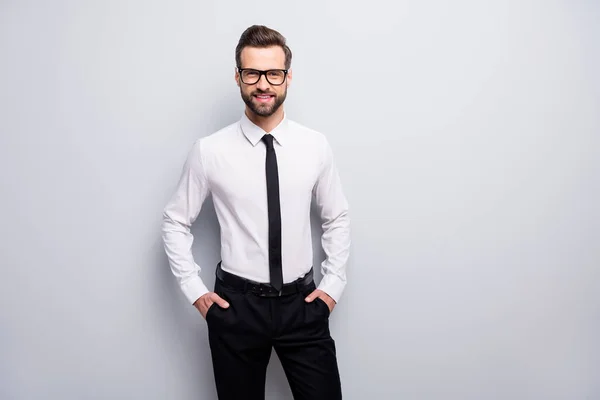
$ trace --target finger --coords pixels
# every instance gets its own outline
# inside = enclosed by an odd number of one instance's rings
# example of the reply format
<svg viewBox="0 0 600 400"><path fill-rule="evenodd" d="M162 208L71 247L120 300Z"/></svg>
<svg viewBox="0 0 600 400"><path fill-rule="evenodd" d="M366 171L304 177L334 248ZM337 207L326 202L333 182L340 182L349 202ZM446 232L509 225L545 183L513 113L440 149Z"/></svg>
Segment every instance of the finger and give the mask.
<svg viewBox="0 0 600 400"><path fill-rule="evenodd" d="M215 293L213 293L210 299L222 308L227 308L229 307L229 303L223 299L218 295Z"/></svg>
<svg viewBox="0 0 600 400"><path fill-rule="evenodd" d="M307 302L311 302L314 301L315 298L319 297L320 290L316 289L305 298L306 303Z"/></svg>

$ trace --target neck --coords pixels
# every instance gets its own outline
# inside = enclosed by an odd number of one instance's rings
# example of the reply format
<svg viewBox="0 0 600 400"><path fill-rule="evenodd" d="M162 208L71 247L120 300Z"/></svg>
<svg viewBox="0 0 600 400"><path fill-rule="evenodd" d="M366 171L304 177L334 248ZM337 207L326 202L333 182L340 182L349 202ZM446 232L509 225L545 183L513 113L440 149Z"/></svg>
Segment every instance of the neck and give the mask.
<svg viewBox="0 0 600 400"><path fill-rule="evenodd" d="M261 116L256 114L246 106L245 113L249 120L262 129L267 133L271 132L274 128L278 126L281 121L283 120L284 114L283 106L280 106L276 112L270 116Z"/></svg>

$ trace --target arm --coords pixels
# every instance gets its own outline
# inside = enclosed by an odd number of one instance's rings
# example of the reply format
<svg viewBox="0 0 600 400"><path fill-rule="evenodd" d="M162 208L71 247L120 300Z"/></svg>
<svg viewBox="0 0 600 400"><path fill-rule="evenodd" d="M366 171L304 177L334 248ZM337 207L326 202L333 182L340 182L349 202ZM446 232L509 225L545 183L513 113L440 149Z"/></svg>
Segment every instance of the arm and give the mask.
<svg viewBox="0 0 600 400"><path fill-rule="evenodd" d="M209 292L199 276L200 267L193 260L192 249L193 237L190 230L201 209L203 203L209 192L209 187L202 161L201 146L201 141L197 140L189 152L174 193L163 211L162 238L171 269L188 301L192 304L203 295Z"/></svg>
<svg viewBox="0 0 600 400"><path fill-rule="evenodd" d="M321 241L326 257L321 266L323 277L318 288L324 292L336 302L341 296L346 284L346 267L349 256L350 240L350 221L348 211L348 204L342 189L341 182L329 143L325 140L323 154L323 160L320 174L313 190L316 208L321 219L323 231Z"/></svg>

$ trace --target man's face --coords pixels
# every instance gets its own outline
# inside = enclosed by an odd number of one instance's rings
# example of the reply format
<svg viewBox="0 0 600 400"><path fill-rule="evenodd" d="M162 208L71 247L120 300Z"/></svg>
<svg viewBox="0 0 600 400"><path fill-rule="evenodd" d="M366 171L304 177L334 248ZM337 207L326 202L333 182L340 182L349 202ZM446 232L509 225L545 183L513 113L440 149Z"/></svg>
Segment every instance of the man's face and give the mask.
<svg viewBox="0 0 600 400"><path fill-rule="evenodd" d="M288 73L284 83L280 85L270 84L265 75L260 76L260 80L253 84L247 84L243 82L238 71L236 70L235 78L240 90L242 98L245 103L251 111L260 116L267 117L273 115L284 102L287 94L287 88L291 79L291 73ZM245 47L242 51L241 56L241 68L259 70L259 71L270 70L285 69L285 54L280 45L266 48ZM275 78L269 77L272 83L277 83ZM247 82L253 82L249 79L243 79Z"/></svg>

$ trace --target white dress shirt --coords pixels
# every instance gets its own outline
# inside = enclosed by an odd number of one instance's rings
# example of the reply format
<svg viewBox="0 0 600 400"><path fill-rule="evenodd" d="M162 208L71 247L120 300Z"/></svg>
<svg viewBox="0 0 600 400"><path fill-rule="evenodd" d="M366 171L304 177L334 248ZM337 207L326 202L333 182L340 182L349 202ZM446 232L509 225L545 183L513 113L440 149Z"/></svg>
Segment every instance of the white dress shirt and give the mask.
<svg viewBox="0 0 600 400"><path fill-rule="evenodd" d="M209 291L199 276L200 267L194 260L191 249L193 240L190 230L207 196L211 193L220 227L222 269L226 271L257 282L269 283L268 227L267 194L265 168L266 147L260 138L267 132L251 122L244 113L241 120L195 142L190 151L175 191L164 210L162 229L164 245L171 269L188 300L192 303ZM285 115L282 122L270 133L274 138L279 174L282 237L282 266L284 283L289 283L306 274L312 266L313 258L310 221L311 202L313 198L322 222L323 233L321 241L326 257L321 266L323 277L318 287L338 302L346 283L346 266L349 254L350 234L348 208L330 146L324 135L288 119Z"/></svg>

